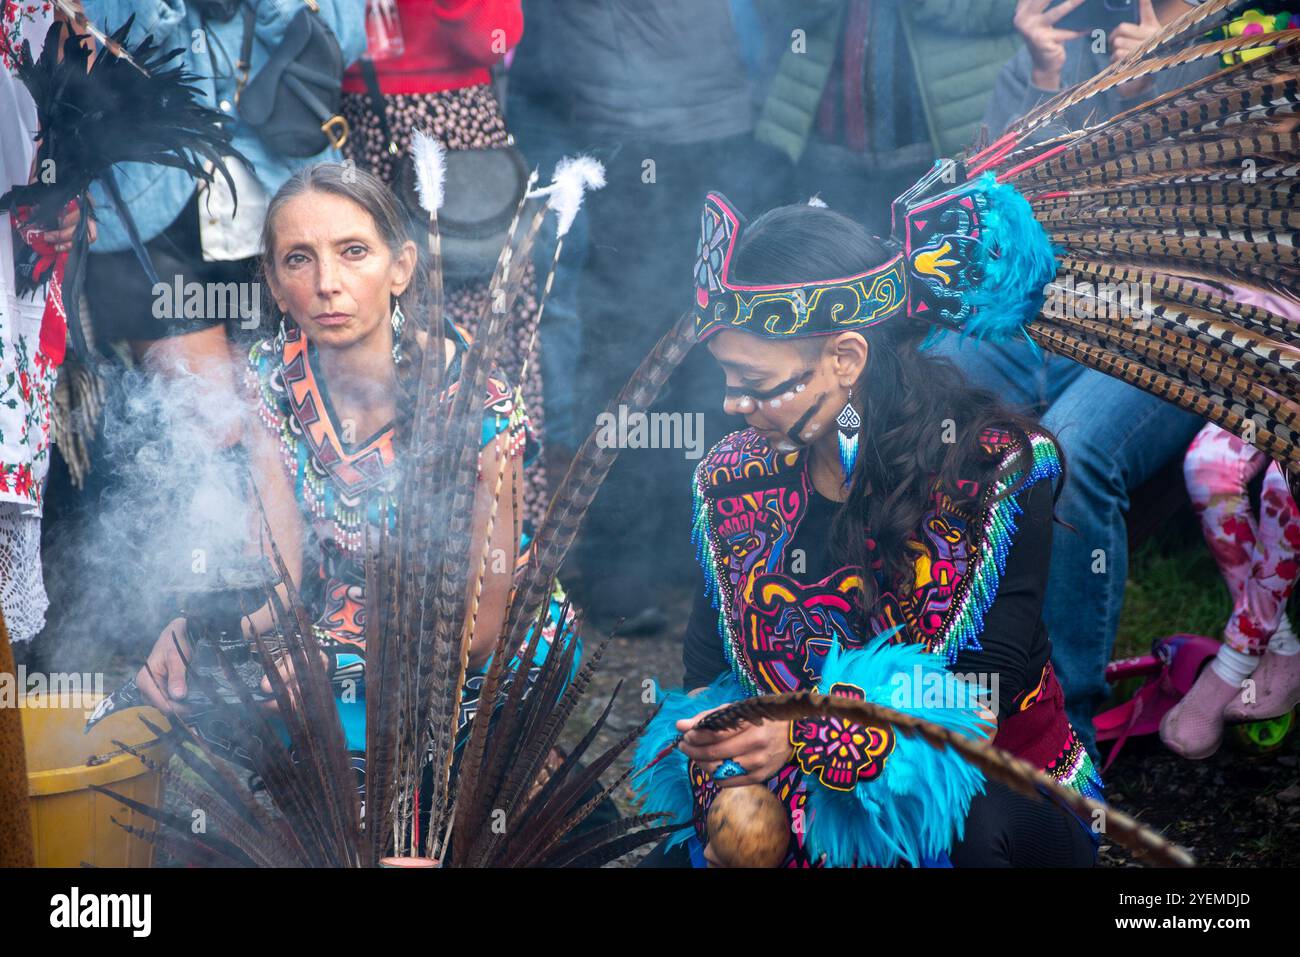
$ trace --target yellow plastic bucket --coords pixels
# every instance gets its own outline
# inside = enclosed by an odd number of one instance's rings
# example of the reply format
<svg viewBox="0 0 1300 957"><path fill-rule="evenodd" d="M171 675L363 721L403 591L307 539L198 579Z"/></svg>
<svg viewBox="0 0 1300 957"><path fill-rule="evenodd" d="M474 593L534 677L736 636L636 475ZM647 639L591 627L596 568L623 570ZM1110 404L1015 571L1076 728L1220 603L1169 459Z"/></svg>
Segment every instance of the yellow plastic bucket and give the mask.
<svg viewBox="0 0 1300 957"><path fill-rule="evenodd" d="M86 718L98 700L97 696L27 694L21 702L35 857L37 867L149 867L153 859L153 843L131 835L112 819L150 833L156 828L153 820L90 788L92 784L102 785L146 805L159 806L162 778L129 753L118 753L90 767L86 762L92 757L120 750L112 739L136 746L154 739L137 716L142 714L164 728L167 722L154 709L137 709L105 718L88 733L82 733ZM157 744L143 752L156 762L165 760L165 747Z"/></svg>

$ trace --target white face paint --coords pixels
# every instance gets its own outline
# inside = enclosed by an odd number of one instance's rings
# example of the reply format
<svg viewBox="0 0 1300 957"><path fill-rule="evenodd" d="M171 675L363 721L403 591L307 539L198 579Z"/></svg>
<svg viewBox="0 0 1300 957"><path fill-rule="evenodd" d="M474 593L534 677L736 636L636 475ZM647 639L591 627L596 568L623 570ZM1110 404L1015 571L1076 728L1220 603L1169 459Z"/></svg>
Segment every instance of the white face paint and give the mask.
<svg viewBox="0 0 1300 957"><path fill-rule="evenodd" d="M793 401L795 397L795 393L792 391L786 393L781 397L783 402L789 402Z"/></svg>
<svg viewBox="0 0 1300 957"><path fill-rule="evenodd" d="M797 393L803 393L806 389L806 383L802 383L797 385L794 391Z"/></svg>
<svg viewBox="0 0 1300 957"><path fill-rule="evenodd" d="M770 400L770 407L774 410L781 408L782 399L777 398Z"/></svg>
<svg viewBox="0 0 1300 957"><path fill-rule="evenodd" d="M756 409L755 402L751 397L742 397L737 400L737 410L741 415L753 413Z"/></svg>
<svg viewBox="0 0 1300 957"><path fill-rule="evenodd" d="M820 423L813 422L808 427L801 435L801 438L808 443L812 442L820 428Z"/></svg>

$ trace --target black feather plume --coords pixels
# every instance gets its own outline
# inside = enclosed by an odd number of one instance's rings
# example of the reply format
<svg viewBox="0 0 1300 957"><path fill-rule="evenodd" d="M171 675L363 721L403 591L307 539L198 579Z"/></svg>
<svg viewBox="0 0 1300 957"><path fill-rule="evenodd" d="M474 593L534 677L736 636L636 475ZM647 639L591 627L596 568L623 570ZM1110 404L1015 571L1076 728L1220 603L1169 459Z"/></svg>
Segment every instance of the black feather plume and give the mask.
<svg viewBox="0 0 1300 957"><path fill-rule="evenodd" d="M112 41L127 50L139 68L120 57L105 54L91 61L90 37L72 32L60 45L61 23L52 24L39 60L33 60L28 42L20 47L17 74L36 104L40 134L37 183L15 187L0 198L0 211L26 204L35 207L37 224L52 227L69 201L83 196L93 181L103 178L111 166L125 162L158 164L183 169L199 180L210 181L217 169L233 185L221 157L237 154L232 145L231 117L204 105L194 75L173 62L183 51L179 48L163 52L150 36L131 47L126 42L134 17L112 34Z"/></svg>

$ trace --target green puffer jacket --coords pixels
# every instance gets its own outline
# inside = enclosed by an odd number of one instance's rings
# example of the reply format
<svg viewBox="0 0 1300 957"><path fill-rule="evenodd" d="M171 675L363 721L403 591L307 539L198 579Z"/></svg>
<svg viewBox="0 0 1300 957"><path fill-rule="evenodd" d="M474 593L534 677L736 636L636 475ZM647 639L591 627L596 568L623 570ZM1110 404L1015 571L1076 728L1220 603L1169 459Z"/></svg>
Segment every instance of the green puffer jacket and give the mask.
<svg viewBox="0 0 1300 957"><path fill-rule="evenodd" d="M895 39L906 44L917 85L915 100L919 100L936 156L953 156L967 148L975 137L999 72L1023 45L1012 23L1017 0L885 0L900 5L903 36ZM807 0L795 16L787 6L774 20L785 19L805 32L805 49L797 53L787 46L769 88L755 132L757 139L775 146L797 162L811 134L818 107L842 40L846 0Z"/></svg>
<svg viewBox="0 0 1300 957"><path fill-rule="evenodd" d="M952 157L967 148L975 139L998 75L1024 43L1012 23L1017 0L909 0L905 3L904 30L918 83L932 143L939 157Z"/></svg>

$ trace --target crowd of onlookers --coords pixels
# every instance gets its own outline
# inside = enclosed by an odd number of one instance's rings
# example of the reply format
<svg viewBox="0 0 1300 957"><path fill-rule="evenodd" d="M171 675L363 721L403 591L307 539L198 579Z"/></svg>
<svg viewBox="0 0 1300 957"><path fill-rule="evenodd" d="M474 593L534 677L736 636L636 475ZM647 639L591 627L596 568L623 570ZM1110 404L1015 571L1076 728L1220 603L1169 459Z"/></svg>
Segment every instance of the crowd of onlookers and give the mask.
<svg viewBox="0 0 1300 957"><path fill-rule="evenodd" d="M130 164L116 170L118 189L159 276L203 283L254 283L266 202L296 169L323 160L343 160L375 172L400 193L411 134L427 130L449 149L445 247L449 315L472 332L487 294L487 278L525 172L537 166L545 179L559 157L585 152L605 164L607 186L589 197L566 243L540 327L536 361L524 363L538 320L537 278L549 267L553 249L543 235L530 288L520 299L502 358L506 374L518 378L545 451L526 482L525 510L534 518L595 419L653 343L687 306L702 197L713 189L753 212L813 197L887 234L889 202L933 164L1002 129L1056 91L1094 75L1187 8L1187 0L1140 0L1130 20L1093 32L1060 26L1085 0L314 0L82 0L87 18L107 29L133 18L132 38L152 35L163 48L178 47L210 106L235 117L233 146L248 162L229 161L238 203L221 177L202 189L181 169ZM1021 345L941 344L971 379L1041 417L1063 444L1071 475L1056 509L1066 523L1055 531L1046 619L1073 724L1091 745L1091 716L1106 694L1103 670L1116 636L1127 571L1126 511L1132 492L1185 452L1203 421L1107 375ZM691 461L679 453L625 453L596 502L568 575L596 620L626 619L625 632L667 628L663 594L694 576L688 537ZM219 390L234 390L238 346L275 330L244 315L156 319L155 296L112 200L94 192L97 233L86 268L87 337L97 361L130 362L159 377L184 367ZM305 30L331 33L345 65L336 110L325 118L327 146L307 154L244 115L264 66L277 64ZM74 502L110 481L90 415L70 416L90 432L59 447L80 450L52 468L45 505L51 520L74 515ZM659 409L704 413L709 443L738 425L721 414L722 380L702 354L689 357L660 398ZM1244 482L1267 462L1215 437L1203 439L1188 476L1207 477L1206 450L1216 441L1236 468L1228 488L1196 486L1198 507L1247 513ZM1283 608L1293 580L1245 631L1268 632L1240 642L1242 654L1298 657ZM1087 108L1095 118L1217 68L1205 60L1116 90ZM1245 566L1234 623L1243 613L1254 531L1223 561ZM1268 538L1273 558L1300 550L1294 535ZM1273 528L1300 521L1288 496ZM92 389L55 398L91 404ZM89 356L72 356L70 382ZM1064 126L1088 121L1066 113Z"/></svg>

